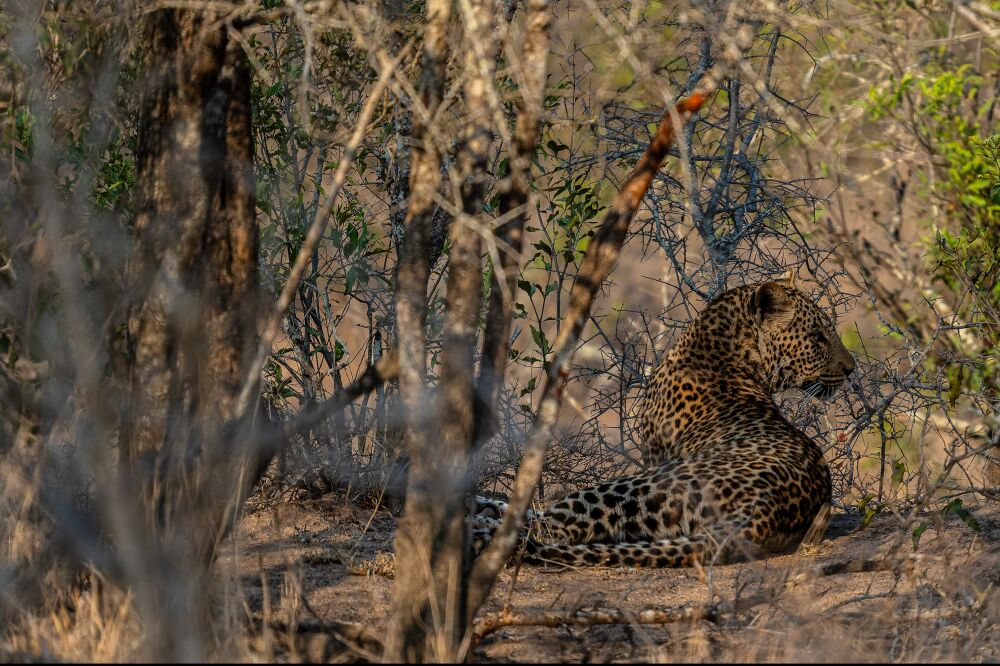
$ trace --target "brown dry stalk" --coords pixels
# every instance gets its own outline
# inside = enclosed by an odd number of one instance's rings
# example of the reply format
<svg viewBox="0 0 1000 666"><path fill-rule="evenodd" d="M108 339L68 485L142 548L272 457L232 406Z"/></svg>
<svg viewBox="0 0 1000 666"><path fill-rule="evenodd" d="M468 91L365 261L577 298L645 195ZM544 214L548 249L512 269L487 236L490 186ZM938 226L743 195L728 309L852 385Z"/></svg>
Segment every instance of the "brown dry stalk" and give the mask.
<svg viewBox="0 0 1000 666"><path fill-rule="evenodd" d="M646 150L621 188L600 226L584 258L571 293L571 301L567 316L554 344L556 360L549 368L549 381L558 380L560 371L568 369L569 362L597 292L610 272L624 243L628 228L656 173L666 157L677 130L700 109L708 97L709 91L696 91L663 114L656 133Z"/></svg>

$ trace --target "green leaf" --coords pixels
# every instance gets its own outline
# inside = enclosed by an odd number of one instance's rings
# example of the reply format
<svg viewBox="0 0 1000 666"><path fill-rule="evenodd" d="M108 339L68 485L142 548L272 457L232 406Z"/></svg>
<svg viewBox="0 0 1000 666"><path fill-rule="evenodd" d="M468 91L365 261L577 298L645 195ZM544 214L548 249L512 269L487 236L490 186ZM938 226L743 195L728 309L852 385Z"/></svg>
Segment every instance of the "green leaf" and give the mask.
<svg viewBox="0 0 1000 666"><path fill-rule="evenodd" d="M879 513L880 508L877 504L873 504L866 507L865 511L860 527L863 528L869 526L876 514Z"/></svg>
<svg viewBox="0 0 1000 666"><path fill-rule="evenodd" d="M570 149L564 144L560 143L553 139L549 139L546 143L546 145L552 152L553 156L558 156L559 153L563 151L567 151Z"/></svg>
<svg viewBox="0 0 1000 666"><path fill-rule="evenodd" d="M540 350L543 356L547 355L549 351L549 343L543 331L532 326L530 326L532 337L536 345Z"/></svg>
<svg viewBox="0 0 1000 666"><path fill-rule="evenodd" d="M942 510L942 514L946 516L954 514L960 517L969 528L976 532L981 532L982 529L978 522L972 514L964 505L963 501L959 498L955 498L948 503Z"/></svg>
<svg viewBox="0 0 1000 666"><path fill-rule="evenodd" d="M871 494L865 494L857 503L858 508L863 512L862 520L859 529L866 527L870 524L876 514L879 513L882 507L876 502L873 502L875 495Z"/></svg>
<svg viewBox="0 0 1000 666"><path fill-rule="evenodd" d="M957 402L960 397L963 386L964 380L963 376L964 366L960 364L951 366L948 371L948 379L949 383L948 396L949 405L954 408Z"/></svg>
<svg viewBox="0 0 1000 666"><path fill-rule="evenodd" d="M347 271L345 282L345 294L349 295L353 293L353 288L356 281L357 275L355 270L352 268Z"/></svg>
<svg viewBox="0 0 1000 666"><path fill-rule="evenodd" d="M900 459L892 463L893 472L891 478L891 486L894 491L899 488L903 482L906 469L905 464Z"/></svg>
<svg viewBox="0 0 1000 666"><path fill-rule="evenodd" d="M926 530L930 525L927 523L920 523L915 526L912 535L913 545L913 549L915 552L918 548L919 541L921 536Z"/></svg>

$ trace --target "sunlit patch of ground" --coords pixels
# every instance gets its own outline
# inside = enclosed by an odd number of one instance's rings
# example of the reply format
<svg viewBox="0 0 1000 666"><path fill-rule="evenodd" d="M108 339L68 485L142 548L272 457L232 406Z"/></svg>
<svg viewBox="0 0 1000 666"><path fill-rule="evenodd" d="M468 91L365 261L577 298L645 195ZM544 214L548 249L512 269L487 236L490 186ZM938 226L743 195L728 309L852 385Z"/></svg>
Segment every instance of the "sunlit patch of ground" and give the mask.
<svg viewBox="0 0 1000 666"><path fill-rule="evenodd" d="M933 659L1000 660L1000 508L995 504L973 508L978 533L958 516L930 518L914 552L911 526L900 536L900 517L881 513L862 529L859 517L835 516L826 538L819 546L758 562L693 570L649 570L627 569L549 570L528 566L504 571L485 611L493 614L505 607L517 613L557 612L571 616L576 611L615 609L628 612L688 605L698 609L716 604L722 611L715 619L656 625L505 627L484 638L473 650L476 661L784 660L852 661ZM341 497L330 495L316 501L282 505L246 516L236 536L242 554L223 558L222 567L235 567L251 613L271 621L312 623L355 622L377 629L383 625L391 603L393 511L347 504ZM895 570L826 575L816 573L825 564L882 560L897 541L903 561ZM751 597L765 600L734 613L725 609Z"/></svg>

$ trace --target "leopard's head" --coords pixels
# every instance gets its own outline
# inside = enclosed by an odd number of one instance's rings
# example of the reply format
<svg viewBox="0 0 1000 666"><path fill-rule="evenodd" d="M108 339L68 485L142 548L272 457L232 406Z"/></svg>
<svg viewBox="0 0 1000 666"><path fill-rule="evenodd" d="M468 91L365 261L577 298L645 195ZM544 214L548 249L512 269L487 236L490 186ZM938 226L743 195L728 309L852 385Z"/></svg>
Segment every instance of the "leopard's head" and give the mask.
<svg viewBox="0 0 1000 666"><path fill-rule="evenodd" d="M756 287L752 294L749 305L757 337L757 347L768 372L769 387L774 392L797 387L816 397L829 400L836 390L856 368L855 360L842 343L830 318L807 294L792 285L790 280L786 282L767 282Z"/></svg>

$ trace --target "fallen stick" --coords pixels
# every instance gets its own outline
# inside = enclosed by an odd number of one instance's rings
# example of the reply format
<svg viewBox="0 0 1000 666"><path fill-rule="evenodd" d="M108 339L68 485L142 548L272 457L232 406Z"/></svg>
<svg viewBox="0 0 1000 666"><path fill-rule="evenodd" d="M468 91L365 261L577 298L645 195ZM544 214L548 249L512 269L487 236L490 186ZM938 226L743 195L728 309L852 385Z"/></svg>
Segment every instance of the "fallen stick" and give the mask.
<svg viewBox="0 0 1000 666"><path fill-rule="evenodd" d="M733 603L721 602L699 607L689 605L657 609L645 609L637 611L630 611L619 609L595 609L568 611L513 612L508 610L485 614L474 626L472 639L476 642L500 629L513 626L539 626L543 627L576 626L590 626L620 624L643 625L703 621L718 623L724 615L745 611L774 599L772 595L760 594Z"/></svg>

